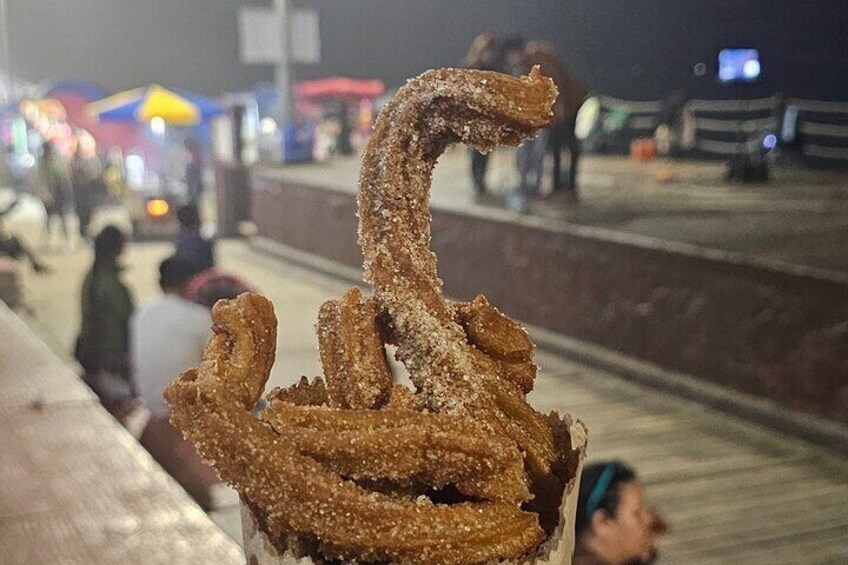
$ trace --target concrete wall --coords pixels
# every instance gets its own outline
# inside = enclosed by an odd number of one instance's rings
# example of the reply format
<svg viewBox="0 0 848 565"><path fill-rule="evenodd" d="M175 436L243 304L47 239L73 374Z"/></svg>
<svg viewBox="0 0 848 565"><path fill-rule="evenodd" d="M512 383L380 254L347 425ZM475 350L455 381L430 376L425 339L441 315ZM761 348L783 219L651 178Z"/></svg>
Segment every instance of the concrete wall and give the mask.
<svg viewBox="0 0 848 565"><path fill-rule="evenodd" d="M439 270L447 295L466 300L481 292L506 313L527 323L596 344L792 408L843 423L848 423L848 278L828 278L804 269L783 269L717 252L683 252L675 246L629 243L601 230L579 228L554 230L434 209L432 247L439 259ZM361 256L356 240L355 194L290 183L258 170L253 171L253 214L261 235L351 267L361 267Z"/></svg>

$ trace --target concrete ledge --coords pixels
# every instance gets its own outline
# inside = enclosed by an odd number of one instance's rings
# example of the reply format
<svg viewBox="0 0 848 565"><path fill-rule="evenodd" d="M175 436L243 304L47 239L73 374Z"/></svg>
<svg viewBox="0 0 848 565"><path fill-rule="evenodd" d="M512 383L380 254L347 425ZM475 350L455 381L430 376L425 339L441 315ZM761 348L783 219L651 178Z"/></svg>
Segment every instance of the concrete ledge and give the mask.
<svg viewBox="0 0 848 565"><path fill-rule="evenodd" d="M581 363L606 371L623 379L645 385L716 409L739 418L821 446L837 454L848 457L848 427L820 418L787 410L775 403L709 383L689 375L664 369L656 365L635 359L608 349L533 326L525 324L538 348L546 352L562 355ZM353 285L364 286L360 270L299 250L264 237L254 237L250 242L255 249L333 278L342 280Z"/></svg>

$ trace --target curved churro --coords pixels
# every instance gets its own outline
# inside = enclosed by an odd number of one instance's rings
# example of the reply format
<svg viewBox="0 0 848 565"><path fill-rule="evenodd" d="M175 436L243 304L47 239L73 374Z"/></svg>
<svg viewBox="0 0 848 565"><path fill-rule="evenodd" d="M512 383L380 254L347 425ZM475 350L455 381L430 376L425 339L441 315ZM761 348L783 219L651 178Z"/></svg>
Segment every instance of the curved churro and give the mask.
<svg viewBox="0 0 848 565"><path fill-rule="evenodd" d="M425 73L409 82L382 111L364 155L359 194L359 239L364 255L365 276L389 314L398 344L397 354L408 369L425 406L435 411L467 415L491 431L513 438L528 455L528 461L536 472L547 474L554 456L553 437L540 416L531 410L505 412L497 398L505 394L515 394L515 403L524 403L523 395L499 379L497 362L476 353L442 295L442 283L436 273L436 258L429 248L430 236L429 193L432 168L447 145L461 140L485 151L502 144L516 145L524 138L533 135L552 121L551 107L558 93L552 81L534 69L529 76L518 79L493 72L443 69Z"/></svg>
<svg viewBox="0 0 848 565"><path fill-rule="evenodd" d="M386 360L384 347L376 324L377 306L373 299L363 300L360 289L352 288L338 301L328 301L321 306L317 328L320 353L325 375L330 406L346 408L378 408L388 400L393 381L393 377Z"/></svg>
<svg viewBox="0 0 848 565"><path fill-rule="evenodd" d="M201 454L214 465L222 478L234 486L264 517L265 523L273 539L284 539L292 532L317 536L326 552L345 559L398 561L412 563L474 563L523 554L544 538L535 513L523 512L515 505L486 502L439 506L425 500L407 501L368 491L324 468L320 463L299 453L297 446L250 415L250 399L260 394L268 373L247 379L241 355L250 348L265 359L271 349L267 337L271 337L276 323L270 303L255 295L242 295L234 300L219 302L213 310L216 335L205 349L203 361L198 368L187 371L166 389L165 397L172 410L171 421L195 444Z"/></svg>
<svg viewBox="0 0 848 565"><path fill-rule="evenodd" d="M462 326L470 343L491 359L495 366L499 377L515 384L526 394L532 390L538 366L533 361L534 347L524 328L491 305L483 295L479 295L470 303L461 303L454 306L458 321Z"/></svg>
<svg viewBox="0 0 848 565"><path fill-rule="evenodd" d="M297 446L298 450L344 476L358 480L388 480L401 485L422 484L437 489L453 484L462 493L475 498L519 504L531 498L523 476L523 459L512 441L483 432L476 424L453 416L412 412L396 418L391 411L373 411L306 408L274 402L260 415L283 437Z"/></svg>
<svg viewBox="0 0 848 565"><path fill-rule="evenodd" d="M328 406L328 397L325 383L321 377L316 377L311 382L303 375L300 380L296 384L286 388L275 387L266 397L269 402L283 402L299 406Z"/></svg>
<svg viewBox="0 0 848 565"><path fill-rule="evenodd" d="M183 374L165 390L172 421L241 495L257 524L280 552L363 563L423 563L468 565L534 558L559 546L567 508L563 500L565 485L575 477L579 455L571 450L570 420L538 414L525 400L536 375L532 344L523 328L479 296L468 304L451 304L444 299L430 240L428 204L430 172L446 145L460 140L486 150L498 144L515 144L548 124L557 89L535 69L528 77L516 78L484 71L433 70L409 82L383 110L364 156L359 196L360 218L359 236L374 297L365 299L357 288L321 307L317 328L324 376L272 392L258 420L250 414L266 382L274 356L276 319L269 301L248 293L213 308L214 332L199 367ZM410 372L417 391L393 384L384 344L398 345L397 355ZM559 551L556 563L567 560L568 551Z"/></svg>

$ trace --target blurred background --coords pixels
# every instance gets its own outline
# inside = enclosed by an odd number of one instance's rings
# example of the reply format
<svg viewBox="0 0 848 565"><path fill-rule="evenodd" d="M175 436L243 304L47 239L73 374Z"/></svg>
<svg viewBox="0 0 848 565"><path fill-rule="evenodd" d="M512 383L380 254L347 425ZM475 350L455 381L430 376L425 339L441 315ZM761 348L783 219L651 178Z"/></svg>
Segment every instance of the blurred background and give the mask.
<svg viewBox="0 0 848 565"><path fill-rule="evenodd" d="M433 67L467 67L522 75L538 64L560 87L553 126L519 148L500 148L485 157L464 145L449 148L435 169L432 191L433 243L448 297L466 301L483 292L495 306L527 326L538 347L540 374L530 399L538 408L571 412L590 427L589 462L627 461L654 513L654 554L627 562L700 563L848 563L848 125L848 4L841 0L704 1L635 3L618 0L346 1L118 0L0 0L0 300L0 402L5 409L0 417L0 563L21 563L204 562L243 562L238 500L170 429L160 392L172 378L198 361L214 300L254 289L272 298L280 321L278 357L268 389L322 373L313 326L321 303L362 282L355 199L362 151L381 109L407 80ZM407 382L402 365L392 364L399 380Z"/></svg>

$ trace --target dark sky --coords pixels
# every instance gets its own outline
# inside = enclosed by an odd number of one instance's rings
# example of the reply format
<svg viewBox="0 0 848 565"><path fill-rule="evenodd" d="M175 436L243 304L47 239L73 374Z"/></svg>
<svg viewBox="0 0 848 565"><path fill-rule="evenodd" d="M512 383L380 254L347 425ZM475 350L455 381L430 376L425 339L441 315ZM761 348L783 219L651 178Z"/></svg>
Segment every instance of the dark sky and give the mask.
<svg viewBox="0 0 848 565"><path fill-rule="evenodd" d="M393 83L432 66L456 64L472 39L481 29L516 33L553 42L570 66L599 90L622 97L653 99L673 89L691 85L694 64L703 60L714 77L717 50L726 46L757 47L761 52L765 78L759 87L721 89L711 78L692 85L702 96L752 96L784 89L796 95L848 99L848 0L791 1L785 0L479 0L362 0L356 1L302 0L302 4L317 6L321 12L326 61L321 69L303 69L307 74L342 73L381 75Z"/></svg>
<svg viewBox="0 0 848 565"><path fill-rule="evenodd" d="M687 87L704 97L755 97L781 90L796 96L848 100L848 0L648 0L295 0L296 4L316 7L320 13L324 60L320 66L295 69L299 78L337 74L382 78L393 85L430 67L458 64L472 38L482 29L515 33L551 41L573 69L598 90L616 96L639 99L657 98L676 88ZM155 80L215 95L273 78L269 66L242 66L238 61L237 0L9 0L13 69L30 80L59 75L90 79L115 90ZM693 80L692 65L703 60L714 77L716 50L729 46L760 48L764 75L759 86L720 88L712 78Z"/></svg>
<svg viewBox="0 0 848 565"><path fill-rule="evenodd" d="M112 90L128 88L155 81L188 88L213 95L266 79L272 75L268 68L240 65L238 56L237 0L7 0L9 8L12 66L14 74L33 80L59 76L90 80Z"/></svg>

